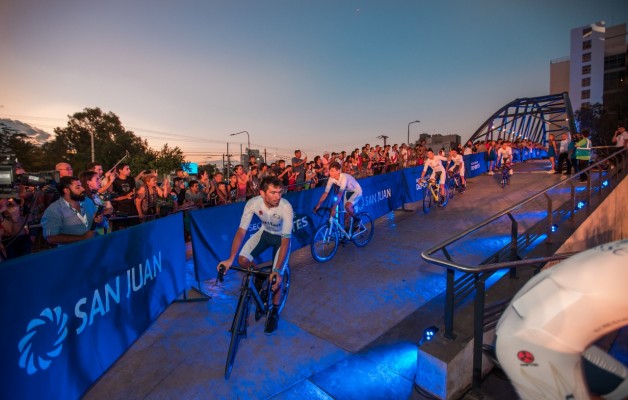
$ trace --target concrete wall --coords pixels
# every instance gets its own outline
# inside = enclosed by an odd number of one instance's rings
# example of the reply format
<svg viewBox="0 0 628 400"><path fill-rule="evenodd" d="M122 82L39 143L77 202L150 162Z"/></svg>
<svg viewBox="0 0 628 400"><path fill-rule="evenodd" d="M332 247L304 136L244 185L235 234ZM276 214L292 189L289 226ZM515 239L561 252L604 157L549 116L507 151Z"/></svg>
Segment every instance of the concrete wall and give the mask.
<svg viewBox="0 0 628 400"><path fill-rule="evenodd" d="M582 251L606 243L628 238L628 179L623 179L618 186L576 230L563 244L556 253L558 253Z"/></svg>

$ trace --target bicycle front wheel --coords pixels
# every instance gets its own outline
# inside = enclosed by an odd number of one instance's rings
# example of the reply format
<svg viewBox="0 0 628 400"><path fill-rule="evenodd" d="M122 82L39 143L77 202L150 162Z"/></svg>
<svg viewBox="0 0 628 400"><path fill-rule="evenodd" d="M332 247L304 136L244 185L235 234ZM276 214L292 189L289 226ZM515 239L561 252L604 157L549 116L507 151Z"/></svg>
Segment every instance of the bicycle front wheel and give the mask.
<svg viewBox="0 0 628 400"><path fill-rule="evenodd" d="M433 198L430 187L426 187L424 188L425 194L424 192L423 206L423 210L425 214L428 214L433 204Z"/></svg>
<svg viewBox="0 0 628 400"><path fill-rule="evenodd" d="M337 250L339 242L338 233L334 226L327 223L319 227L314 234L311 244L311 252L314 259L318 262L322 263L330 260L335 254Z"/></svg>
<svg viewBox="0 0 628 400"><path fill-rule="evenodd" d="M278 313L281 314L287 300L288 295L290 287L291 279L291 275L289 265L286 264L282 277L282 288L281 299L279 304Z"/></svg>
<svg viewBox="0 0 628 400"><path fill-rule="evenodd" d="M231 337L225 369L225 380L229 379L232 370L240 340L246 333L246 323L250 298L250 294L248 290L241 296L232 326Z"/></svg>
<svg viewBox="0 0 628 400"><path fill-rule="evenodd" d="M362 212L357 214L358 219L359 218L360 222L355 231L352 238L354 244L359 247L364 247L371 241L374 234L374 222L372 217L366 212Z"/></svg>

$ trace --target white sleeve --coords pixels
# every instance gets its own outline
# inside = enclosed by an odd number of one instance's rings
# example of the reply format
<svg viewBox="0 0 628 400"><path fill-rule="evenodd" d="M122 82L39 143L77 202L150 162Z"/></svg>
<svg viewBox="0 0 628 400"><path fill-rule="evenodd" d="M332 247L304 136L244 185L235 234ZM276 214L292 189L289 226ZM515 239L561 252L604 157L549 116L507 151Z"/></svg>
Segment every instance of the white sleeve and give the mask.
<svg viewBox="0 0 628 400"><path fill-rule="evenodd" d="M252 218L255 212L255 199L257 198L253 198L246 203L244 210L239 227L243 229L247 230L252 220Z"/></svg>
<svg viewBox="0 0 628 400"><path fill-rule="evenodd" d="M281 202L285 204L282 208L282 222L283 220L282 230L281 234L282 238L287 238L291 237L293 226L293 220L294 214L293 209L290 203L286 200Z"/></svg>

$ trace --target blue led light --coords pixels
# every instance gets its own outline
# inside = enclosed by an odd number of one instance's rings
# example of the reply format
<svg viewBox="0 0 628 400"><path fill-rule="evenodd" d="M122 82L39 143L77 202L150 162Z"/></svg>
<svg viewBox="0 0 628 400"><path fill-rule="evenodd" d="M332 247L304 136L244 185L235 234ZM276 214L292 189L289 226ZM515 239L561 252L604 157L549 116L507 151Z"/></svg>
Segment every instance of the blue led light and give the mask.
<svg viewBox="0 0 628 400"><path fill-rule="evenodd" d="M423 335L420 340L419 342L419 346L420 346L426 342L432 340L435 335L439 330L439 328L435 326L430 326L423 331Z"/></svg>
<svg viewBox="0 0 628 400"><path fill-rule="evenodd" d="M558 228L558 225L557 224L553 224L551 227L551 232L556 232Z"/></svg>
<svg viewBox="0 0 628 400"><path fill-rule="evenodd" d="M581 209L585 206L585 202L581 201L580 200L577 204L577 209Z"/></svg>
<svg viewBox="0 0 628 400"><path fill-rule="evenodd" d="M602 182L601 186L603 187L607 187L609 183L608 180L606 180Z"/></svg>

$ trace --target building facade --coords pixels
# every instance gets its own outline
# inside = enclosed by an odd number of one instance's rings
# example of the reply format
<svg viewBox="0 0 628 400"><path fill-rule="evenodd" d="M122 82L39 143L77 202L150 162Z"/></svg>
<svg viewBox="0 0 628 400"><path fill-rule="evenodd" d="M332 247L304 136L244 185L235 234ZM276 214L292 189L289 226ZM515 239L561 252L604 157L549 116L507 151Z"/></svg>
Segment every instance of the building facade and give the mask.
<svg viewBox="0 0 628 400"><path fill-rule="evenodd" d="M603 104L606 95L619 91L624 83L626 76L627 68L626 23L621 24L606 28L605 22L601 21L593 24L580 27L571 30L570 39L570 54L568 58L557 59L550 62L550 95L568 91L573 111L598 103Z"/></svg>

